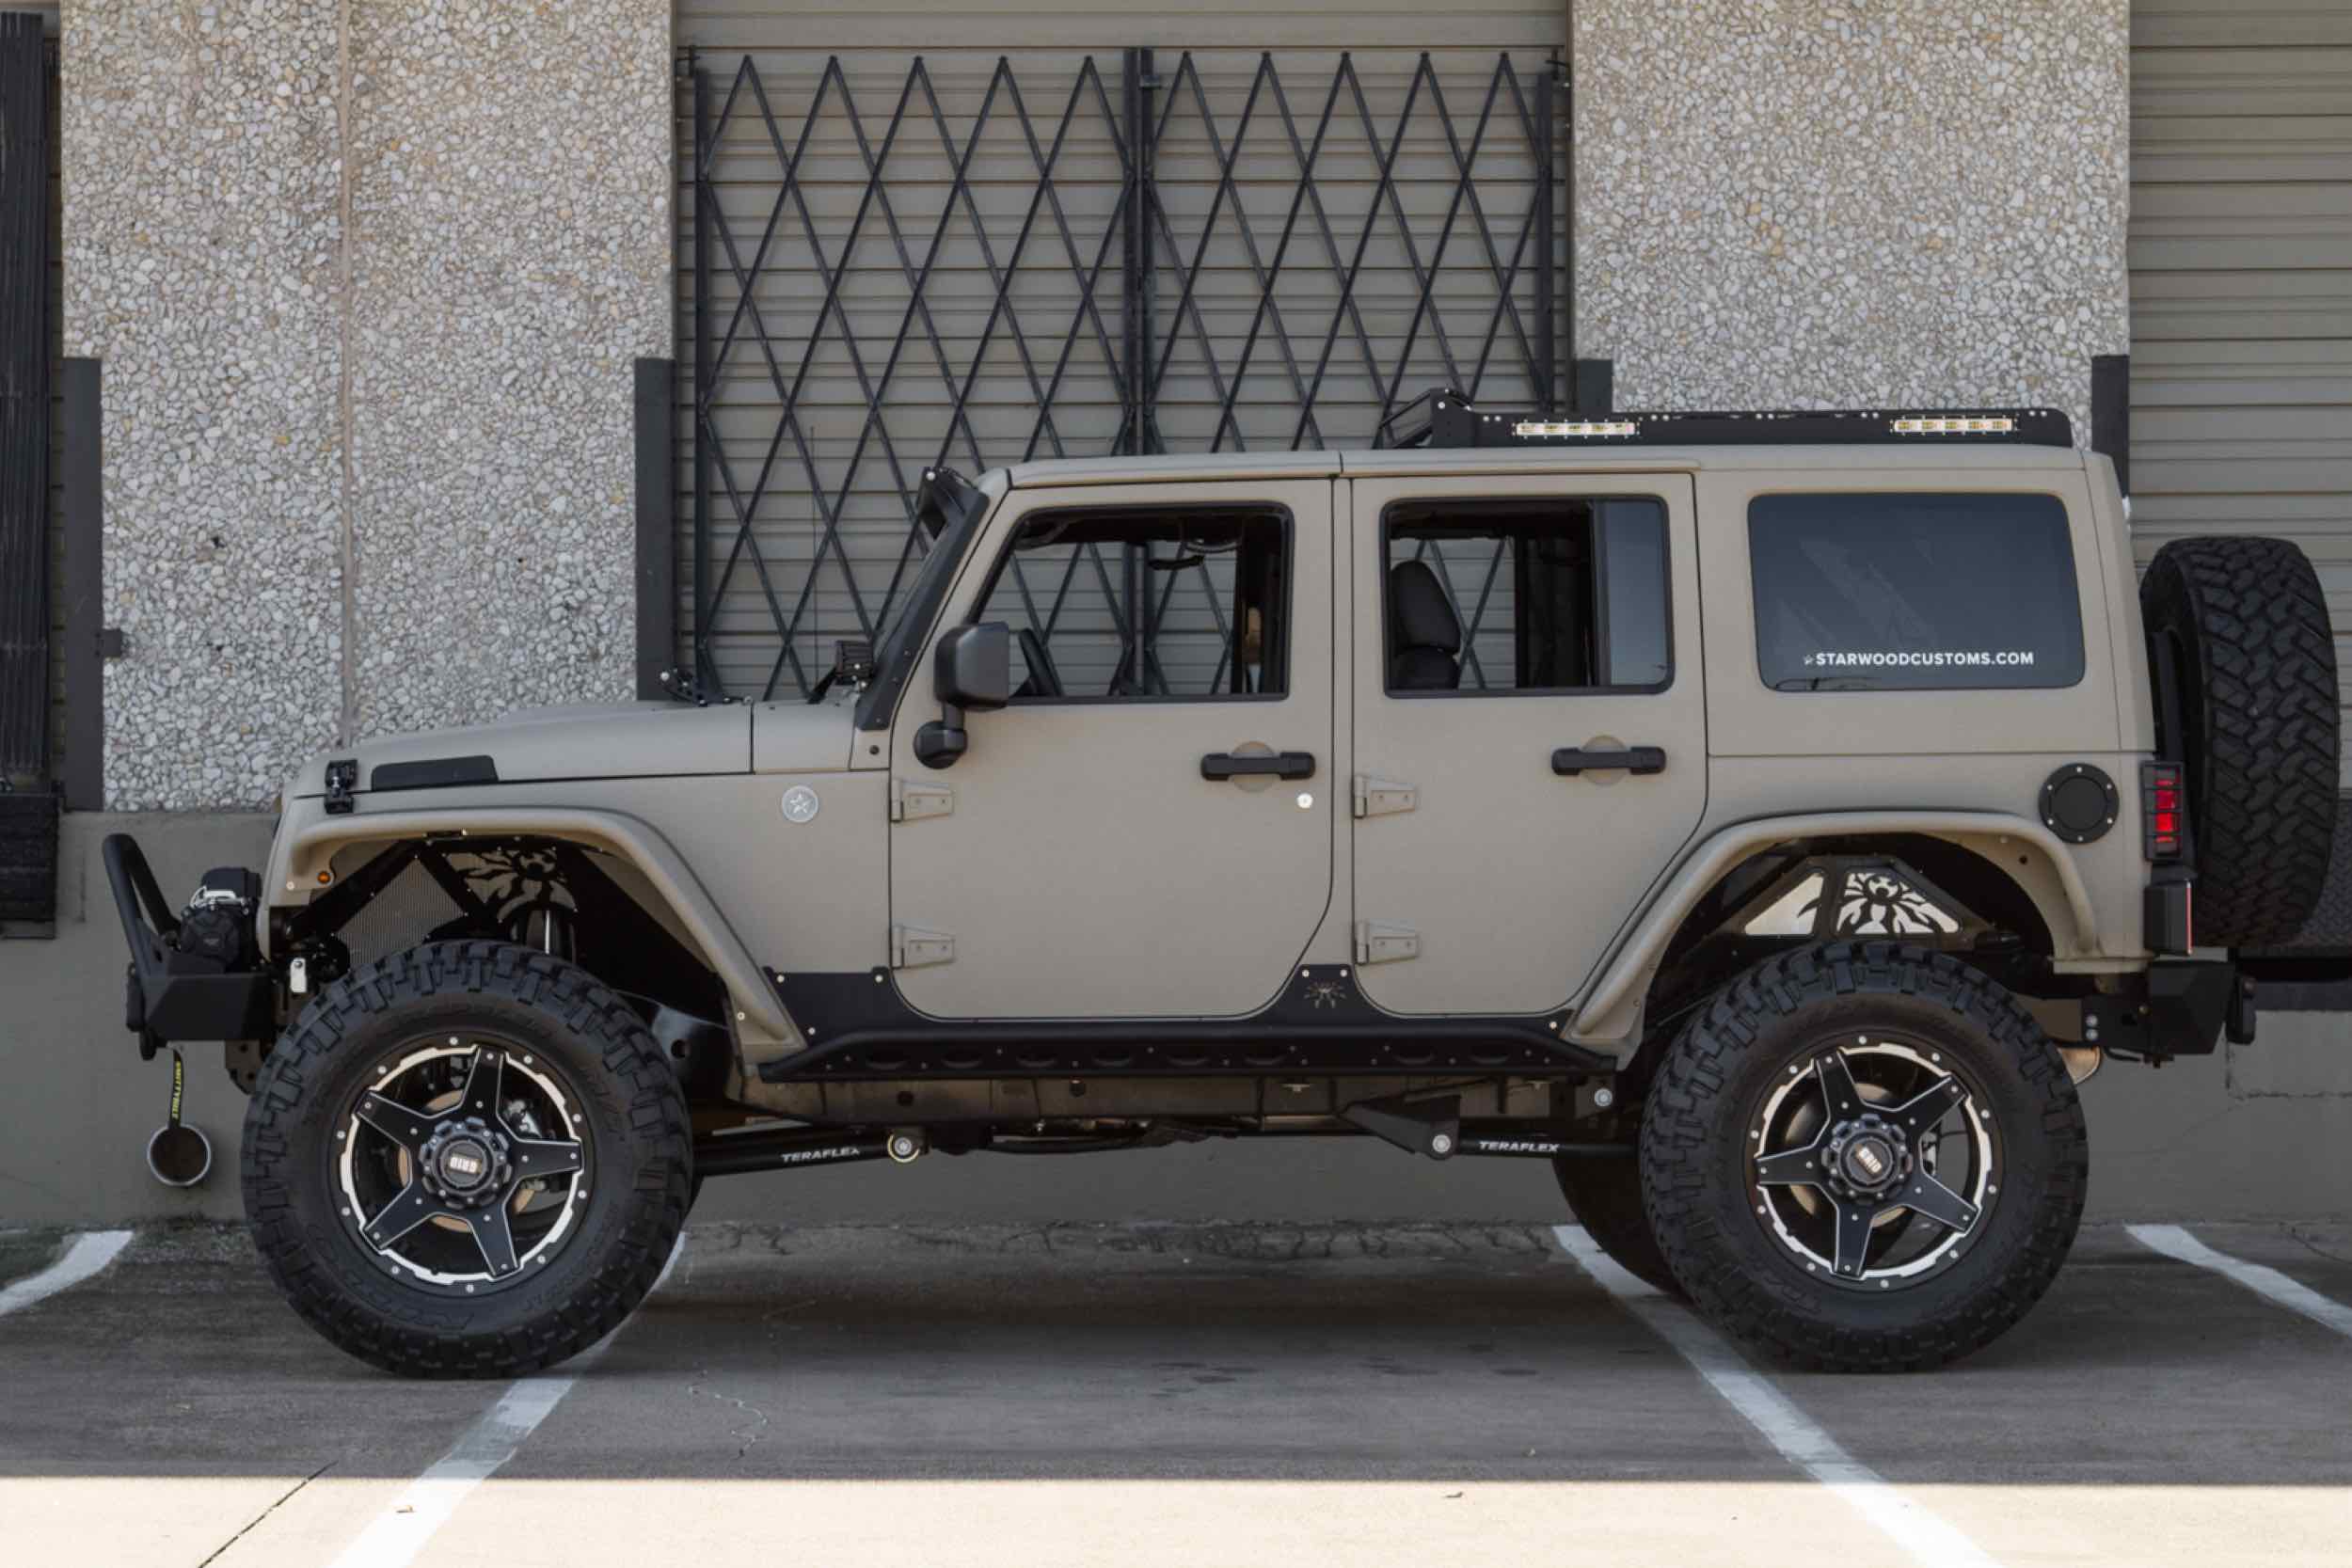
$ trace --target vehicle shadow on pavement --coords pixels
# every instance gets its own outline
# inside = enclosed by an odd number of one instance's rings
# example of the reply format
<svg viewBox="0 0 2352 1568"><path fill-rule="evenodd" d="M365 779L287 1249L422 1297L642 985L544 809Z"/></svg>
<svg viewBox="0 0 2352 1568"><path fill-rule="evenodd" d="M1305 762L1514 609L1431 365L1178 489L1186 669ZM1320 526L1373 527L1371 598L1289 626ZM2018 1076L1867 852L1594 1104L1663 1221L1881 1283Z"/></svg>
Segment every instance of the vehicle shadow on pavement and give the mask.
<svg viewBox="0 0 2352 1568"><path fill-rule="evenodd" d="M553 1372L569 1389L501 1473L508 1479L1392 1479L1782 1481L1788 1469L1669 1345L1565 1259L1547 1225L1324 1225L698 1227L663 1288L594 1356ZM2352 1345L2217 1277L2141 1250L2116 1229L2093 1228L2052 1292L2016 1331L1962 1365L1927 1375L1840 1378L1772 1369L1782 1391L1845 1446L1896 1482L2341 1485L2352 1481L2352 1437L2342 1418ZM198 1227L142 1236L105 1275L0 1324L0 1476L413 1476L436 1461L499 1396L502 1384L406 1383L346 1359L281 1307L240 1232ZM2352 1264L2323 1260L2314 1286L2352 1297Z"/></svg>

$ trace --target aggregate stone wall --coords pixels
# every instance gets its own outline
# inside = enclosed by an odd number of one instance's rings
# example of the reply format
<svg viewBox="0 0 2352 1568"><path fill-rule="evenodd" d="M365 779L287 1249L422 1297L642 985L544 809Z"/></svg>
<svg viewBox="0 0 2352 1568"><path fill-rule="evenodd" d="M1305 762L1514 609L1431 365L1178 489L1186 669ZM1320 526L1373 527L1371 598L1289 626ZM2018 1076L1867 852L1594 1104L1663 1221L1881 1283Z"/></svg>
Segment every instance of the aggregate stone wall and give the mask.
<svg viewBox="0 0 2352 1568"><path fill-rule="evenodd" d="M671 352L670 8L665 0L582 0L532 8L483 0L198 0L170 8L127 0L68 0L63 8L66 352L104 361L105 622L128 632L128 655L106 667L106 798L120 809L248 806L267 801L303 757L356 735L478 721L521 705L628 698L633 686L632 357Z"/></svg>
<svg viewBox="0 0 2352 1568"><path fill-rule="evenodd" d="M521 705L630 699L634 687L633 357L670 354L672 67L667 0L575 0L546 7L481 0L423 6L383 0L353 7L354 338L358 732L372 734L487 721Z"/></svg>
<svg viewBox="0 0 2352 1568"><path fill-rule="evenodd" d="M2067 410L2087 440L2090 356L2127 351L2128 0L1572 0L1577 353L1614 359L1618 407L1872 406L1955 402L2051 404Z"/></svg>
<svg viewBox="0 0 2352 1568"><path fill-rule="evenodd" d="M341 430L336 352L340 248L336 14L332 5L160 6L130 0L77 0L62 9L61 129L65 353L103 359L104 621L126 631L130 656L105 667L106 785L110 800L180 806L267 800L303 755L332 743L340 719Z"/></svg>

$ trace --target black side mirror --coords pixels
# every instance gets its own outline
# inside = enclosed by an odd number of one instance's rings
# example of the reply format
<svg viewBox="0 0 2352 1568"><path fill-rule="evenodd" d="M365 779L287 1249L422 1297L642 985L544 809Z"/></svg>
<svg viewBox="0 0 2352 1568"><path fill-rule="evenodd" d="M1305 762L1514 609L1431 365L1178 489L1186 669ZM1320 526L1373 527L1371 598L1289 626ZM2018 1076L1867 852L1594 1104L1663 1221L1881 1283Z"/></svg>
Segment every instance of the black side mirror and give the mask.
<svg viewBox="0 0 2352 1568"><path fill-rule="evenodd" d="M1005 623L963 625L946 633L937 644L934 661L934 689L943 709L941 719L921 725L913 739L916 759L928 768L943 768L953 765L968 750L968 736L962 722L965 710L986 710L1005 707L1010 697L1010 629Z"/></svg>
<svg viewBox="0 0 2352 1568"><path fill-rule="evenodd" d="M1006 623L962 625L946 633L937 645L935 656L935 695L944 705L971 710L990 710L1005 707L1010 696L1010 628Z"/></svg>

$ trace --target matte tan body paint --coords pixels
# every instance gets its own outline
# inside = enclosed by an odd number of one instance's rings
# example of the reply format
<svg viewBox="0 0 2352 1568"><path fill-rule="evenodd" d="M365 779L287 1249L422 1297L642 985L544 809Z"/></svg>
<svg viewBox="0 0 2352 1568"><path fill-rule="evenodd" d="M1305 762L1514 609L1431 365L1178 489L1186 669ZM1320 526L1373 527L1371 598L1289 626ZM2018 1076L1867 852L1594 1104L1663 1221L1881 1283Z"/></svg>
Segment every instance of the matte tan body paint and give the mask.
<svg viewBox="0 0 2352 1568"><path fill-rule="evenodd" d="M2144 966L2136 770L2153 736L2128 537L2106 460L2041 448L1750 448L1683 451L1313 452L1130 458L1026 465L984 482L993 509L930 638L965 617L1018 516L1034 506L1230 499L1286 505L1297 529L1291 689L1281 701L1027 705L967 718L973 749L954 769L928 770L911 753L913 730L935 715L926 652L887 732L855 732L848 703L574 710L358 747L363 788L351 816L325 816L321 757L294 781L268 881L280 905L314 896L316 872L351 846L422 832L543 832L598 847L636 864L728 986L748 1067L802 1048L761 971L847 972L889 964L893 922L952 934L954 961L897 972L913 1004L943 1017L1234 1016L1264 1004L1293 963L1350 962L1356 919L1397 919L1438 934L1418 958L1366 973L1367 991L1400 1011L1548 1011L1566 997L1575 1039L1629 1053L1639 1040L1641 994L1678 921L1730 864L1772 842L1822 833L1925 832L1970 848L2017 881L2053 932L2060 971L2099 974ZM2028 490L2059 498L2073 530L2087 663L2083 681L2061 690L1773 693L1758 678L1745 539L1749 499L1788 490ZM1676 678L1665 694L1415 703L1381 689L1378 507L1406 494L1659 494L1672 502ZM1654 816L1613 810L1621 791L1549 774L1549 749L1603 737L1658 745L1670 729L1677 804ZM2031 818L2042 780L2071 762L2095 762L2122 785L2120 820L2096 845L2066 847ZM1314 781L1253 792L1199 778L1198 755L1251 742L1317 754ZM363 786L377 762L473 754L496 759L501 784L376 796ZM1425 784L1432 791L1411 814L1351 821L1348 782L1360 771ZM952 791L946 814L892 824L892 779ZM788 822L781 796L796 784L817 793L816 816ZM1611 860L1613 823L1639 850Z"/></svg>

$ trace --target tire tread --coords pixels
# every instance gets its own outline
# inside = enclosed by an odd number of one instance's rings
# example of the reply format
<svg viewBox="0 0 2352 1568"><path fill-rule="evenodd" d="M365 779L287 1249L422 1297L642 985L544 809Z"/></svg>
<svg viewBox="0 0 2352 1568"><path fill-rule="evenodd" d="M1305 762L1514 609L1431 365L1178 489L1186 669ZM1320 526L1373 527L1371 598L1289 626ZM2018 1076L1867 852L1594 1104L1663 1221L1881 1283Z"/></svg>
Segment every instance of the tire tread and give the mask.
<svg viewBox="0 0 2352 1568"><path fill-rule="evenodd" d="M1982 1348L2012 1326L2047 1290L2072 1247L2088 1191L2087 1129L2081 1106L2062 1061L2039 1026L2006 989L1942 952L1889 942L1850 942L1806 946L1769 958L1737 977L1689 1021L1662 1060L1649 1095L1642 1143L1645 1194L1652 1229L1677 1279L1704 1314L1739 1341L1787 1363L1812 1370L1911 1371L1943 1365ZM2040 1109L2041 1132L2058 1152L2053 1177L2036 1196L2025 1242L2005 1268L1957 1314L1911 1323L1890 1314L1884 1326L1865 1331L1830 1323L1806 1308L1816 1287L1796 1274L1743 1270L1719 1243L1707 1196L1726 1175L1721 1126L1708 1114L1720 1109L1738 1058L1772 1024L1817 1000L1872 992L1940 1003L2011 1059Z"/></svg>
<svg viewBox="0 0 2352 1568"><path fill-rule="evenodd" d="M582 969L542 952L495 941L437 942L394 953L323 990L271 1050L247 1109L240 1164L248 1225L266 1269L295 1311L332 1342L383 1370L423 1378L509 1377L552 1366L584 1350L621 1323L649 1291L684 1224L688 1188L687 1158L651 1161L640 1172L621 1242L579 1288L523 1323L494 1330L451 1329L427 1321L432 1302L358 1301L312 1254L322 1240L304 1233L288 1186L307 1151L299 1119L304 1087L364 1020L405 1002L457 993L501 996L538 1010L594 1045L639 1134L680 1152L691 1150L691 1130L675 1072L633 1009Z"/></svg>
<svg viewBox="0 0 2352 1568"><path fill-rule="evenodd" d="M2305 553L2288 541L2249 535L2174 539L2157 552L2141 588L2149 626L2175 628L2201 655L2183 673L2184 698L2202 713L2201 754L2189 758L2189 802L2198 856L2196 911L2199 941L2231 946L2276 946L2293 942L2319 903L2331 858L2338 813L2341 719L2334 643L2322 587Z"/></svg>

